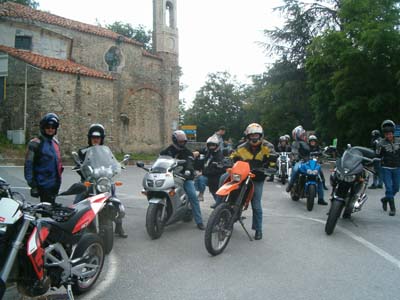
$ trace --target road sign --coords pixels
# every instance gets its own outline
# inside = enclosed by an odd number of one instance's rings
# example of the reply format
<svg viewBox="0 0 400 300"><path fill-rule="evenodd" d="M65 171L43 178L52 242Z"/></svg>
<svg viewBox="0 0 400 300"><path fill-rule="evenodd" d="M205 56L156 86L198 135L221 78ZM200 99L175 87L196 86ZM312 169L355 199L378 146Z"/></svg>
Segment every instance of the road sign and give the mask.
<svg viewBox="0 0 400 300"><path fill-rule="evenodd" d="M181 130L183 130L187 136L188 139L192 141L194 141L196 140L197 132L197 126L195 125L182 125L181 128Z"/></svg>

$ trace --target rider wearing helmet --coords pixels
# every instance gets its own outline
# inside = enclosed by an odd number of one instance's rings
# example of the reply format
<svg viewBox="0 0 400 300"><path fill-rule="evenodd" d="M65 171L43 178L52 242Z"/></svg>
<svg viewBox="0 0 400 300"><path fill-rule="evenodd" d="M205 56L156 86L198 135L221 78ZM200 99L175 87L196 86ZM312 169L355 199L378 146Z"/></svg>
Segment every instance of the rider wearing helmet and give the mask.
<svg viewBox="0 0 400 300"><path fill-rule="evenodd" d="M369 188L370 189L382 188L383 187L383 183L381 171L381 165L380 161L374 161L374 168L375 172L373 175L373 182ZM380 143L381 139L381 134L379 130L376 129L371 131L371 147L376 153L377 145Z"/></svg>
<svg viewBox="0 0 400 300"><path fill-rule="evenodd" d="M292 148L292 154L294 154L294 159L297 160L292 170L292 172L286 191L290 192L295 182L296 182L300 166L301 166L301 161L308 160L311 152L311 146L315 150L317 149L316 146L317 139L315 135L310 135L311 141L310 146L307 142L306 130L300 125L293 129L292 134L294 140ZM318 205L327 205L327 203L324 199L324 192L323 192L325 180L321 169L320 176L321 180L318 184L317 188L318 196Z"/></svg>
<svg viewBox="0 0 400 300"><path fill-rule="evenodd" d="M245 133L247 141L243 144L239 145L236 151L230 156L234 161L241 160L249 163L251 168L256 176L253 180L254 184L254 193L253 198L251 201L253 213L252 224L252 229L255 230L255 239L258 240L262 239L262 221L263 217L261 199L262 201L262 195L265 176L263 172L258 172L254 169L260 168L268 166L271 149L269 143L263 139L264 135L263 128L258 123L253 123L247 126Z"/></svg>
<svg viewBox="0 0 400 300"><path fill-rule="evenodd" d="M88 140L88 146L78 150L78 155L81 161L84 162L87 152L90 147L95 146L103 145L105 137L105 129L103 125L98 123L90 125L87 136ZM125 215L125 209L121 202L118 208L119 212L118 216L115 220L115 233L119 235L119 236L123 238L127 238L129 236L125 232L122 226L122 220ZM75 198L74 203L78 203L87 197L86 192L81 194L77 194ZM77 172L81 175L81 182L85 181L85 179L80 171Z"/></svg>
<svg viewBox="0 0 400 300"><path fill-rule="evenodd" d="M291 152L291 148L286 137L287 136L282 136L279 138L279 142L277 148L277 152Z"/></svg>
<svg viewBox="0 0 400 300"><path fill-rule="evenodd" d="M41 202L48 202L54 204L56 195L58 194L61 183L61 175L63 171L59 143L55 136L60 123L59 118L55 113L48 113L40 120L40 133L38 138L33 138L28 144L24 168L24 175L27 182L31 189L31 197L39 197Z"/></svg>
<svg viewBox="0 0 400 300"><path fill-rule="evenodd" d="M392 120L384 120L381 126L381 129L384 135L384 139L383 139L378 143L376 151L377 155L382 158L382 169L383 181L385 185L385 197L381 199L384 211L388 210L387 209L387 204L389 204L390 210L389 215L394 216L396 211L395 206L394 198L396 194L399 190L400 178L400 138L394 136L396 125Z"/></svg>
<svg viewBox="0 0 400 300"><path fill-rule="evenodd" d="M195 170L194 169L194 156L192 152L186 147L187 139L185 132L181 130L175 130L172 135L172 144L165 149L160 152L160 155L164 155L172 157L178 159L186 160L186 164L184 166L184 172L190 175L186 175L186 179L184 184L184 188L192 207L192 210L198 229L203 230L205 229L202 218L201 213L198 197L197 197L193 179L194 179Z"/></svg>
<svg viewBox="0 0 400 300"><path fill-rule="evenodd" d="M224 155L220 150L220 146L218 138L214 135L207 139L206 143L206 147L199 152L201 159L201 170L202 174L196 178L195 183L197 182L198 189L200 193L198 197L200 201L202 201L205 188L208 185L210 193L211 193L216 203L210 207L213 208L219 203L219 199L215 192L218 190L218 185L220 176L225 172L225 168L221 165L224 159Z"/></svg>

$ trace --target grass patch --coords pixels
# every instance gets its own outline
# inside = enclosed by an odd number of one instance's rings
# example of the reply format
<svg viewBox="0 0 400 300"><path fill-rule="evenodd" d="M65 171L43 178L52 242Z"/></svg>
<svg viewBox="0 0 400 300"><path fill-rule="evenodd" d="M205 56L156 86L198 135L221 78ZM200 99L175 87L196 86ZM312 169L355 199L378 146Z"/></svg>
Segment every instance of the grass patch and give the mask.
<svg viewBox="0 0 400 300"><path fill-rule="evenodd" d="M16 159L21 158L22 160L25 156L26 150L26 145L15 145L10 141L9 141L5 135L0 134L0 152L1 156L6 157L12 159Z"/></svg>
<svg viewBox="0 0 400 300"><path fill-rule="evenodd" d="M133 153L132 155L131 153L130 161L155 161L158 156L158 154L150 153ZM114 153L115 156L118 161L122 161L124 156L127 153Z"/></svg>

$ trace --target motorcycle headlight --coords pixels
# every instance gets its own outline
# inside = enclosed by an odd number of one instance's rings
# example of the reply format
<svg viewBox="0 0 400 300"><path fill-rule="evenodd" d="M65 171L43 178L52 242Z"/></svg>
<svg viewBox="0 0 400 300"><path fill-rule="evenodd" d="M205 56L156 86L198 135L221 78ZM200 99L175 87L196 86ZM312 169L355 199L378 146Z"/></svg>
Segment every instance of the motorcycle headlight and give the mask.
<svg viewBox="0 0 400 300"><path fill-rule="evenodd" d="M4 234L7 230L7 225L0 225L0 233Z"/></svg>
<svg viewBox="0 0 400 300"><path fill-rule="evenodd" d="M345 176L344 177L344 181L347 182L352 182L356 179L356 175L347 175Z"/></svg>
<svg viewBox="0 0 400 300"><path fill-rule="evenodd" d="M156 187L162 187L165 181L166 180L162 179L160 180L156 180L155 183Z"/></svg>
<svg viewBox="0 0 400 300"><path fill-rule="evenodd" d="M239 174L232 174L232 180L236 182L240 182L241 179L241 175Z"/></svg>
<svg viewBox="0 0 400 300"><path fill-rule="evenodd" d="M314 170L308 169L307 172L308 175L315 175L313 176L318 175L318 170Z"/></svg>
<svg viewBox="0 0 400 300"><path fill-rule="evenodd" d="M110 179L104 177L99 179L98 179L96 183L97 190L101 193L107 192L111 190L111 183Z"/></svg>

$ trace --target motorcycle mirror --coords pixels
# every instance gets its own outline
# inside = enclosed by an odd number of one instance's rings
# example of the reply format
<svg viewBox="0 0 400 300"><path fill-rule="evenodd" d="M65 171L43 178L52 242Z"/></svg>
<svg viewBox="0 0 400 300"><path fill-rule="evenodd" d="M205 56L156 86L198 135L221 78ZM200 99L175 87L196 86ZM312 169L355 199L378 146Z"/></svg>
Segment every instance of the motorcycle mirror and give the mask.
<svg viewBox="0 0 400 300"><path fill-rule="evenodd" d="M123 160L122 159L121 164L126 165L128 164L130 157L130 155L129 154L125 154Z"/></svg>
<svg viewBox="0 0 400 300"><path fill-rule="evenodd" d="M80 194L84 192L86 192L86 186L83 184L79 182L77 183L75 183L72 185L65 191L57 195L60 196L64 196Z"/></svg>
<svg viewBox="0 0 400 300"><path fill-rule="evenodd" d="M190 176L191 174L192 173L188 170L187 170L184 172L185 176Z"/></svg>
<svg viewBox="0 0 400 300"><path fill-rule="evenodd" d="M347 144L347 149L348 149L352 147L351 144Z"/></svg>
<svg viewBox="0 0 400 300"><path fill-rule="evenodd" d="M81 164L81 162L79 156L77 152L74 151L70 154L72 154L72 157L76 164L80 166Z"/></svg>
<svg viewBox="0 0 400 300"><path fill-rule="evenodd" d="M140 168L144 168L144 163L142 162L138 162L137 161L136 166Z"/></svg>

